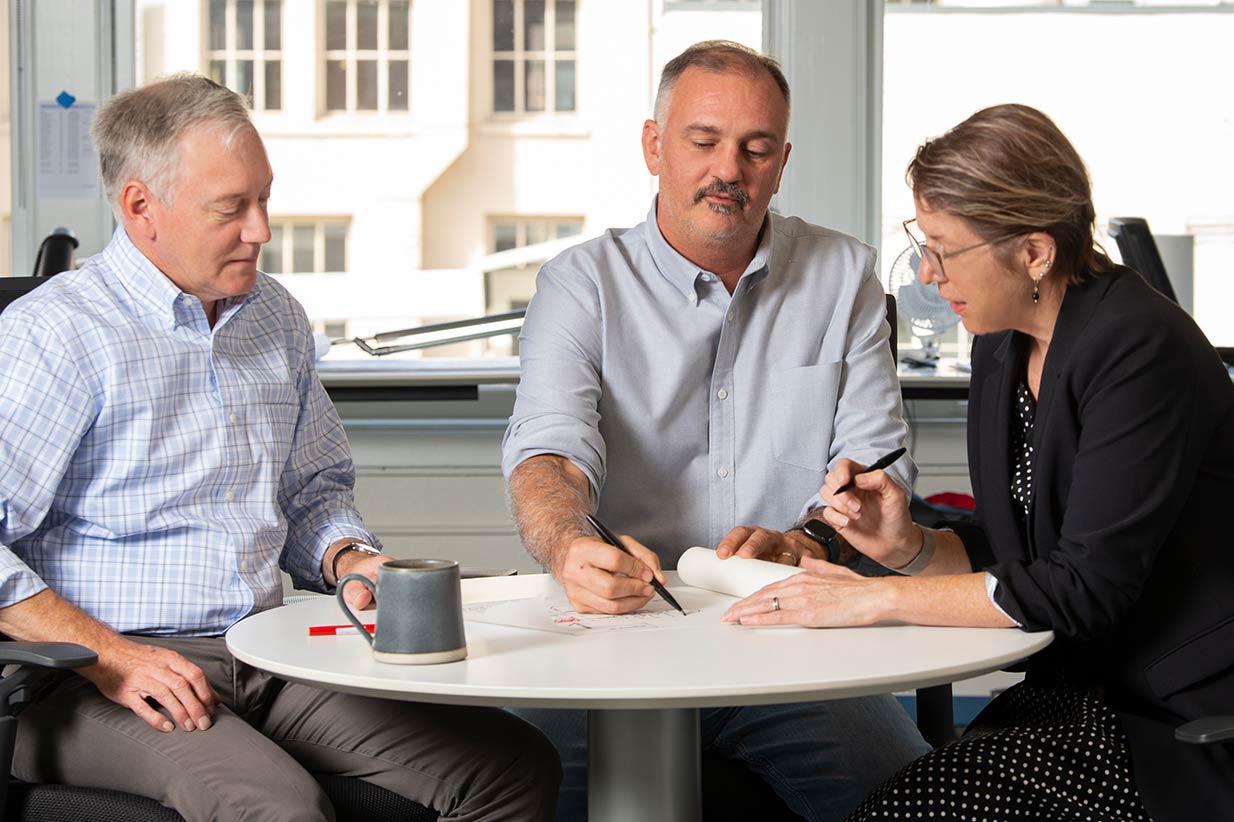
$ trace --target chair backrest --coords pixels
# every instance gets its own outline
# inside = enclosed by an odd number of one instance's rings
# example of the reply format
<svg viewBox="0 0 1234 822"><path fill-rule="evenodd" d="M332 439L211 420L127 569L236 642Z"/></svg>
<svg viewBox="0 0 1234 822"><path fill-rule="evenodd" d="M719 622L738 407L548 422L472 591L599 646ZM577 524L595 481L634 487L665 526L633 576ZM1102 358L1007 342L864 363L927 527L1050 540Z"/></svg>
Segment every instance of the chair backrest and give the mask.
<svg viewBox="0 0 1234 822"><path fill-rule="evenodd" d="M896 299L894 295L889 293L885 295L886 303L886 315L890 330L890 336L889 341L893 359L893 363L898 363L898 317L897 312Z"/></svg>
<svg viewBox="0 0 1234 822"><path fill-rule="evenodd" d="M1165 268L1155 241L1145 219L1132 217L1115 217L1110 220L1108 229L1110 234L1116 241L1125 265L1137 272L1157 290L1176 304L1178 300Z"/></svg>

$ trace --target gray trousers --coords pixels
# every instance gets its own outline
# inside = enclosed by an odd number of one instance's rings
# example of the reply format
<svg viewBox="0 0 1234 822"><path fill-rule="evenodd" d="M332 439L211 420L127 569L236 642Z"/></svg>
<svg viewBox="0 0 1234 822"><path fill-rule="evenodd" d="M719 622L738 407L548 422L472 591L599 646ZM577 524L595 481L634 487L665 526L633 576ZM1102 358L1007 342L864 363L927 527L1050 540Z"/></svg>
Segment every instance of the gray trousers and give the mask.
<svg viewBox="0 0 1234 822"><path fill-rule="evenodd" d="M202 668L223 704L217 707L212 727L205 731L157 732L126 708L105 699L88 680L73 674L20 716L13 774L23 780L115 789L154 798L192 822L212 820L334 820L333 808L310 772L362 778L439 811L443 820L552 820L561 773L555 748L533 727L501 710L390 701L334 692L281 680L232 658L222 639L132 639L172 649Z"/></svg>

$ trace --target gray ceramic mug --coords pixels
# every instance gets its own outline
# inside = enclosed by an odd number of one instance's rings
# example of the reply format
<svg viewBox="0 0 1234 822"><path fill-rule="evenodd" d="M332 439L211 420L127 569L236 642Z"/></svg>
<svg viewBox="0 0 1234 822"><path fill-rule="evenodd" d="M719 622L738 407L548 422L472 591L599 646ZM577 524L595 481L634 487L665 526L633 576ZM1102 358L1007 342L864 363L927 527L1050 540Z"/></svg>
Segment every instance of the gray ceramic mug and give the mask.
<svg viewBox="0 0 1234 822"><path fill-rule="evenodd" d="M363 633L371 645L376 661L400 664L430 664L457 661L467 656L462 610L459 565L453 560L429 559L402 559L387 561L380 566L376 586L364 575L348 574L339 581L335 596L347 619ZM351 582L358 582L368 588L376 601L376 629L374 635L369 633L344 600L344 587Z"/></svg>

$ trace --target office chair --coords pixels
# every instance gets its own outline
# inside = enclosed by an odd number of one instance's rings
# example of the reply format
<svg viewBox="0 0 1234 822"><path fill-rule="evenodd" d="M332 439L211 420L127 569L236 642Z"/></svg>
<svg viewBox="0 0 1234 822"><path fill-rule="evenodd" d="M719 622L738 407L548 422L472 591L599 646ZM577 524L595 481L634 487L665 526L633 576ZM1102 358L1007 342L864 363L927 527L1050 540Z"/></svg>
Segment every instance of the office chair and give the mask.
<svg viewBox="0 0 1234 822"><path fill-rule="evenodd" d="M1116 241L1125 265L1138 273L1151 285L1162 294L1177 304L1178 300L1151 232L1145 219L1134 217L1117 217L1109 219L1108 232Z"/></svg>
<svg viewBox="0 0 1234 822"><path fill-rule="evenodd" d="M0 809L4 819L13 822L185 822L181 816L153 799L119 791L52 784L31 784L0 779ZM0 764L6 772L11 771L18 712L36 700L72 669L93 664L98 660L94 651L69 643L0 642L0 666L18 666L0 679ZM390 791L359 779L319 774L318 780L334 807L339 821L374 822L381 820L403 820L407 822L433 822L439 817L436 812Z"/></svg>

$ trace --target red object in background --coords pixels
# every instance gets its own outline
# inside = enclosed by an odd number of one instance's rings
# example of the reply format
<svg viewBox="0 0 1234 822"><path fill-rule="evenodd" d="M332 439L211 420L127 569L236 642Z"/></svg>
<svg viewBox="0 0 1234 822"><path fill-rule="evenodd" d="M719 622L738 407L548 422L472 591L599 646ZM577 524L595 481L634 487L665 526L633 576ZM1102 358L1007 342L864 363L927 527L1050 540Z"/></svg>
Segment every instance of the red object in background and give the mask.
<svg viewBox="0 0 1234 822"><path fill-rule="evenodd" d="M926 502L932 505L946 506L971 511L975 510L975 500L971 495L955 492L940 492L926 498Z"/></svg>

